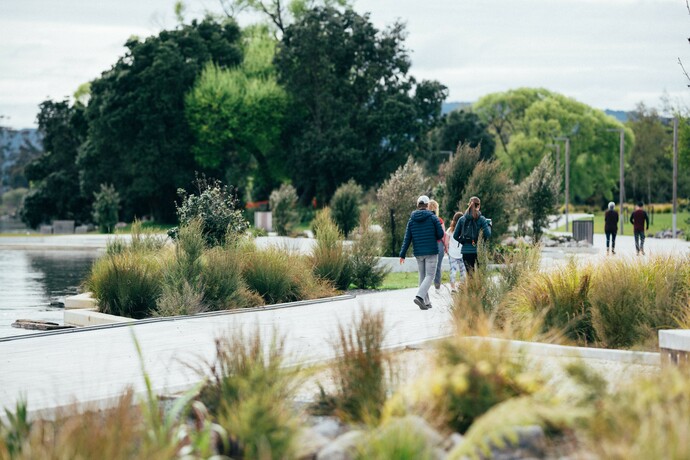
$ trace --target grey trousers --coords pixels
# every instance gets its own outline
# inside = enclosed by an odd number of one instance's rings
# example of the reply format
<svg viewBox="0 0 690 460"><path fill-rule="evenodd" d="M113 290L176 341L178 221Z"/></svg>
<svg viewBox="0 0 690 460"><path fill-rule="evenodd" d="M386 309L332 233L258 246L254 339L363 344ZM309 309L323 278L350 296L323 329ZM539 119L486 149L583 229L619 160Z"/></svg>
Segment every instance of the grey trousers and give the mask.
<svg viewBox="0 0 690 460"><path fill-rule="evenodd" d="M415 256L418 265L419 279L419 288L416 295L424 300L424 304L430 304L428 293L434 278L438 261L438 257L437 253L432 255L422 256Z"/></svg>

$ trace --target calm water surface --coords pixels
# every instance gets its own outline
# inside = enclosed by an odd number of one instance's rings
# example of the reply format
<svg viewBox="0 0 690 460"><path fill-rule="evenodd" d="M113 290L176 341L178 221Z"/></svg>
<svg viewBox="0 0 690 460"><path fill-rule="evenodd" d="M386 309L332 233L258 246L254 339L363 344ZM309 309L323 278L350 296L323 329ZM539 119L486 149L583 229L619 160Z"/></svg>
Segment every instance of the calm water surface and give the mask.
<svg viewBox="0 0 690 460"><path fill-rule="evenodd" d="M98 251L34 250L24 250L2 249L0 253L0 337L4 337L39 332L10 327L16 319L44 320L63 324L63 308L49 306L52 301L64 302L65 297L82 292L81 285L89 273L92 264L102 253Z"/></svg>

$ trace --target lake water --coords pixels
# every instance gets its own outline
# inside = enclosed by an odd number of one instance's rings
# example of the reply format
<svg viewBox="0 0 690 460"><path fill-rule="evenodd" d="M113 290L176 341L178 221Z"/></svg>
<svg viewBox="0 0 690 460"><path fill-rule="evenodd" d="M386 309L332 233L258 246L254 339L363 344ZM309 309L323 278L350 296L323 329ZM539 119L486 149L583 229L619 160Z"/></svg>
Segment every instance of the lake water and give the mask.
<svg viewBox="0 0 690 460"><path fill-rule="evenodd" d="M72 251L62 250L25 250L3 249L0 253L0 337L5 337L40 332L14 328L10 325L18 319L46 320L62 324L64 308L50 306L51 302L64 302L65 297L83 292L81 286L88 275L92 264L102 253L95 250Z"/></svg>

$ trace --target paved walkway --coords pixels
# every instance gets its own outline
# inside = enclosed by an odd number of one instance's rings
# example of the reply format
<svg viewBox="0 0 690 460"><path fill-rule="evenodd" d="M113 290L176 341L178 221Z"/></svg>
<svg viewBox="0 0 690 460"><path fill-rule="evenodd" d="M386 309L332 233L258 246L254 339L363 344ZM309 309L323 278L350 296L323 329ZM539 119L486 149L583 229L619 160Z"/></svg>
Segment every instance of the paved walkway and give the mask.
<svg viewBox="0 0 690 460"><path fill-rule="evenodd" d="M335 356L331 344L338 334L338 324L349 325L364 308L383 312L387 331L385 348L395 348L439 338L451 334L450 295L444 288L437 294L432 287L432 310L422 311L412 303L415 289L382 292L327 302L321 302L292 307L228 314L221 314L143 322L134 325L102 328L85 328L71 332L40 334L0 341L0 408L13 408L19 398L26 397L30 412L48 410L72 403L106 403L116 398L129 386L142 393L145 389L139 358L135 350L133 335L137 338L143 351L144 364L156 391L162 393L172 393L188 388L201 379L189 367L214 359L214 338L224 334L254 331L257 327L267 343L275 330L287 336L286 347L291 363L308 363L329 359Z"/></svg>

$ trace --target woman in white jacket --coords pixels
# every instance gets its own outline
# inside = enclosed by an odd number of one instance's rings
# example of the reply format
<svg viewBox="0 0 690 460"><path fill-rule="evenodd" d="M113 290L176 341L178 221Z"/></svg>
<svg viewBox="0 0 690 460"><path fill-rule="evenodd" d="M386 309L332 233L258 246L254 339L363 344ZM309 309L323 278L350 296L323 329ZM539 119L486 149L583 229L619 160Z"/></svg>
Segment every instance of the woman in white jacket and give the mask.
<svg viewBox="0 0 690 460"><path fill-rule="evenodd" d="M459 220L463 216L463 212L456 212L449 227L446 232L449 236L448 252L450 267L450 279L451 291L456 291L456 273L459 272L460 276L458 281L464 281L466 277L466 270L462 259L461 246L457 241L452 238L455 228Z"/></svg>

